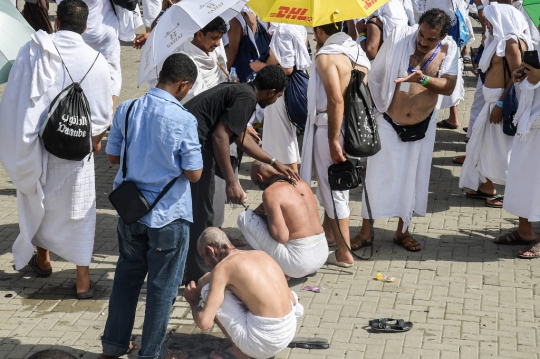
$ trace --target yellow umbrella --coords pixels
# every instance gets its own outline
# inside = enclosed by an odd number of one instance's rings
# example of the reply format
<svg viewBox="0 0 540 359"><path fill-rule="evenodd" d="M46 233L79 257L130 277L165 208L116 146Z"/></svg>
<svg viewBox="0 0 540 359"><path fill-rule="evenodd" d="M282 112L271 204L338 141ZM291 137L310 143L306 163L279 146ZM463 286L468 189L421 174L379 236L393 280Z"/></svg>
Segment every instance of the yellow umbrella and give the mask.
<svg viewBox="0 0 540 359"><path fill-rule="evenodd" d="M286 23L308 26L317 26L340 21L344 21L356 18L363 18L368 16L390 0L250 0L248 5L259 17L262 21Z"/></svg>

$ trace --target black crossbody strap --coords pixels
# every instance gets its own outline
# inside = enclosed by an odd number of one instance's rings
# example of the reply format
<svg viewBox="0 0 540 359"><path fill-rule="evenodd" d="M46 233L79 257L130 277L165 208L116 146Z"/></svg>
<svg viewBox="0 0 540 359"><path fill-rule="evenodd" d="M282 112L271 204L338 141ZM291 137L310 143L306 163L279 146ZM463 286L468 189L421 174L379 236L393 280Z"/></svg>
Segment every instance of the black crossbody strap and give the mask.
<svg viewBox="0 0 540 359"><path fill-rule="evenodd" d="M368 212L368 216L370 225L371 241L370 249L370 253L369 257L365 258L356 254L347 244L345 240L339 224L339 220L335 203L333 196L333 192L331 189L331 196L333 205L334 213L334 219L336 222L338 229L340 233L340 238L343 242L345 246L351 254L354 257L360 260L369 260L373 255L374 228L374 220L373 220L366 187L365 178L362 172L363 168L361 167L357 169L361 179L366 200L366 205Z"/></svg>
<svg viewBox="0 0 540 359"><path fill-rule="evenodd" d="M123 159L122 168L123 179L124 181L127 174L127 143L128 127L129 117L134 104L138 100L134 100L130 105L126 113L125 124L124 147L124 155ZM157 197L149 208L149 213L157 204L170 189L174 184L179 177L176 177L170 181L163 189Z"/></svg>
<svg viewBox="0 0 540 359"><path fill-rule="evenodd" d="M127 144L128 128L129 116L131 112L132 108L134 104L137 100L133 100L128 109L126 113L125 124L124 145L124 153L122 167L122 171L123 179L124 181L127 174Z"/></svg>

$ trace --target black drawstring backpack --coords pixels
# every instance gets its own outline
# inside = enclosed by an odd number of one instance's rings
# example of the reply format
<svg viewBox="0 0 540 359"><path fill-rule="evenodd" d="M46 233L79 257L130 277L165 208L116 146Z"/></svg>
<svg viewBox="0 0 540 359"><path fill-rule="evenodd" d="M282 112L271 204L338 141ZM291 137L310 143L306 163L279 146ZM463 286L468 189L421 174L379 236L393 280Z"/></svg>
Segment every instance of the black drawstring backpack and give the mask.
<svg viewBox="0 0 540 359"><path fill-rule="evenodd" d="M53 100L50 105L47 117L40 130L39 135L43 141L44 146L47 151L57 157L66 160L79 161L91 154L93 149L92 140L91 114L89 104L83 90L80 85L94 65L99 55L99 52L92 65L80 82L74 82L65 64L61 58L61 60L72 82L72 83L61 91Z"/></svg>

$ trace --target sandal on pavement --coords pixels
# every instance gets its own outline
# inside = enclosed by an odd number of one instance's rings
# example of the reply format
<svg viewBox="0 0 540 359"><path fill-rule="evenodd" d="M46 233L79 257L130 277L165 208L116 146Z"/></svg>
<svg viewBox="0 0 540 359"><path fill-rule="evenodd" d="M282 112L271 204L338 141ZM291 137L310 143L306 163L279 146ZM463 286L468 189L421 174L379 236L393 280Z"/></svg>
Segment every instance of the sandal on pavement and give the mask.
<svg viewBox="0 0 540 359"><path fill-rule="evenodd" d="M289 343L288 347L291 348L314 349L328 349L330 346L328 340L324 338L314 338L298 337L294 337L292 341Z"/></svg>
<svg viewBox="0 0 540 359"><path fill-rule="evenodd" d="M360 234L356 234L353 238L350 239L351 250L354 251L367 247L372 245L372 242L360 236Z"/></svg>
<svg viewBox="0 0 540 359"><path fill-rule="evenodd" d="M536 243L532 243L527 247L523 250L519 252L517 256L520 258L525 259L531 259L540 258L540 242L534 242ZM533 254L534 255L530 256L525 255L525 253L529 253L528 252Z"/></svg>
<svg viewBox="0 0 540 359"><path fill-rule="evenodd" d="M401 245L403 247L407 250L412 252L416 252L421 250L421 244L416 241L411 235L405 235L405 236L398 238L394 238L394 242L397 244ZM413 248L418 247L420 248L415 249Z"/></svg>
<svg viewBox="0 0 540 359"><path fill-rule="evenodd" d="M483 192L479 190L476 190L474 194L472 193L465 193L466 196L470 198L477 199L492 199L496 197L496 194L491 195Z"/></svg>
<svg viewBox="0 0 540 359"><path fill-rule="evenodd" d="M517 230L498 237L493 240L494 244L507 245L530 245L535 241L533 240L526 240L522 238L519 234Z"/></svg>
<svg viewBox="0 0 540 359"><path fill-rule="evenodd" d="M133 350L137 348L134 342L130 340L129 345L126 354L130 354ZM116 356L112 356L104 354L99 355L99 359L117 359L120 357Z"/></svg>
<svg viewBox="0 0 540 359"><path fill-rule="evenodd" d="M437 121L437 126L438 128L442 128L447 129L454 130L458 128L458 126L450 124L446 119L438 122Z"/></svg>
<svg viewBox="0 0 540 359"><path fill-rule="evenodd" d="M45 270L39 267L38 263L37 262L37 254L34 254L28 264L29 267L35 271L40 278L45 278L49 277L52 273L52 268Z"/></svg>
<svg viewBox="0 0 540 359"><path fill-rule="evenodd" d="M459 165L463 165L466 158L466 156L464 155L462 156L454 157L452 160L452 162Z"/></svg>
<svg viewBox="0 0 540 359"><path fill-rule="evenodd" d="M336 252L334 251L330 251L328 257L326 264L338 266L344 268L348 268L352 267L352 264L343 262L339 262L336 257Z"/></svg>
<svg viewBox="0 0 540 359"><path fill-rule="evenodd" d="M95 283L92 281L90 281L90 287L87 291L80 293L76 293L78 299L89 299L93 297L95 288ZM76 292L76 287L75 290Z"/></svg>
<svg viewBox="0 0 540 359"><path fill-rule="evenodd" d="M472 61L471 57L470 55L467 55L463 56L463 62L466 63L471 63Z"/></svg>
<svg viewBox="0 0 540 359"><path fill-rule="evenodd" d="M486 200L485 204L483 204L487 207L494 208L502 208L503 206L503 204L504 196L499 196L490 200ZM501 203L500 204L496 203L497 201Z"/></svg>
<svg viewBox="0 0 540 359"><path fill-rule="evenodd" d="M399 332L405 332L410 330L414 325L410 322L406 322L402 319L383 318L379 319L369 320L370 329L376 332L386 333Z"/></svg>

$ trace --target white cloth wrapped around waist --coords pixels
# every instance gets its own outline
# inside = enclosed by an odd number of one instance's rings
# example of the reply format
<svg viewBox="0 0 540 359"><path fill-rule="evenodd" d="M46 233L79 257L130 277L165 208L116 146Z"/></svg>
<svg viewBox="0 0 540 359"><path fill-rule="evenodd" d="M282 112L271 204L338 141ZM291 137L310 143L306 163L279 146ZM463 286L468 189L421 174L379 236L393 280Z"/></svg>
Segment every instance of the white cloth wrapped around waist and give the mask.
<svg viewBox="0 0 540 359"><path fill-rule="evenodd" d="M466 147L466 160L463 165L459 183L459 188L470 188L477 191L479 185L486 181L486 177L479 171L478 165L482 153L490 155L485 147L486 145L486 127L490 125L489 120L491 112L496 103L505 89L499 88L488 88L483 85L482 92L484 96L485 104L482 110L474 122L470 139ZM497 129L504 135L502 129Z"/></svg>
<svg viewBox="0 0 540 359"><path fill-rule="evenodd" d="M298 297L294 291L292 293L296 301L296 306L291 302L292 309L290 313L283 317L279 318L270 318L262 317L252 314L244 303L228 289L226 289L223 303L217 311L216 318L224 328L236 346L245 354L253 358L262 359L272 357L287 347L294 337L296 331L297 317L303 316L304 307L298 302ZM201 294L201 299L199 306L203 307L210 290L209 283L203 287Z"/></svg>
<svg viewBox="0 0 540 359"><path fill-rule="evenodd" d="M279 265L283 271L285 275L294 278L299 278L304 277L315 272L323 266L327 259L328 247L324 232L313 236L291 240L284 244L278 243L270 234L266 221L256 214L251 210L247 210L240 213L237 222L238 226L246 240L253 249L263 251L270 255Z"/></svg>

